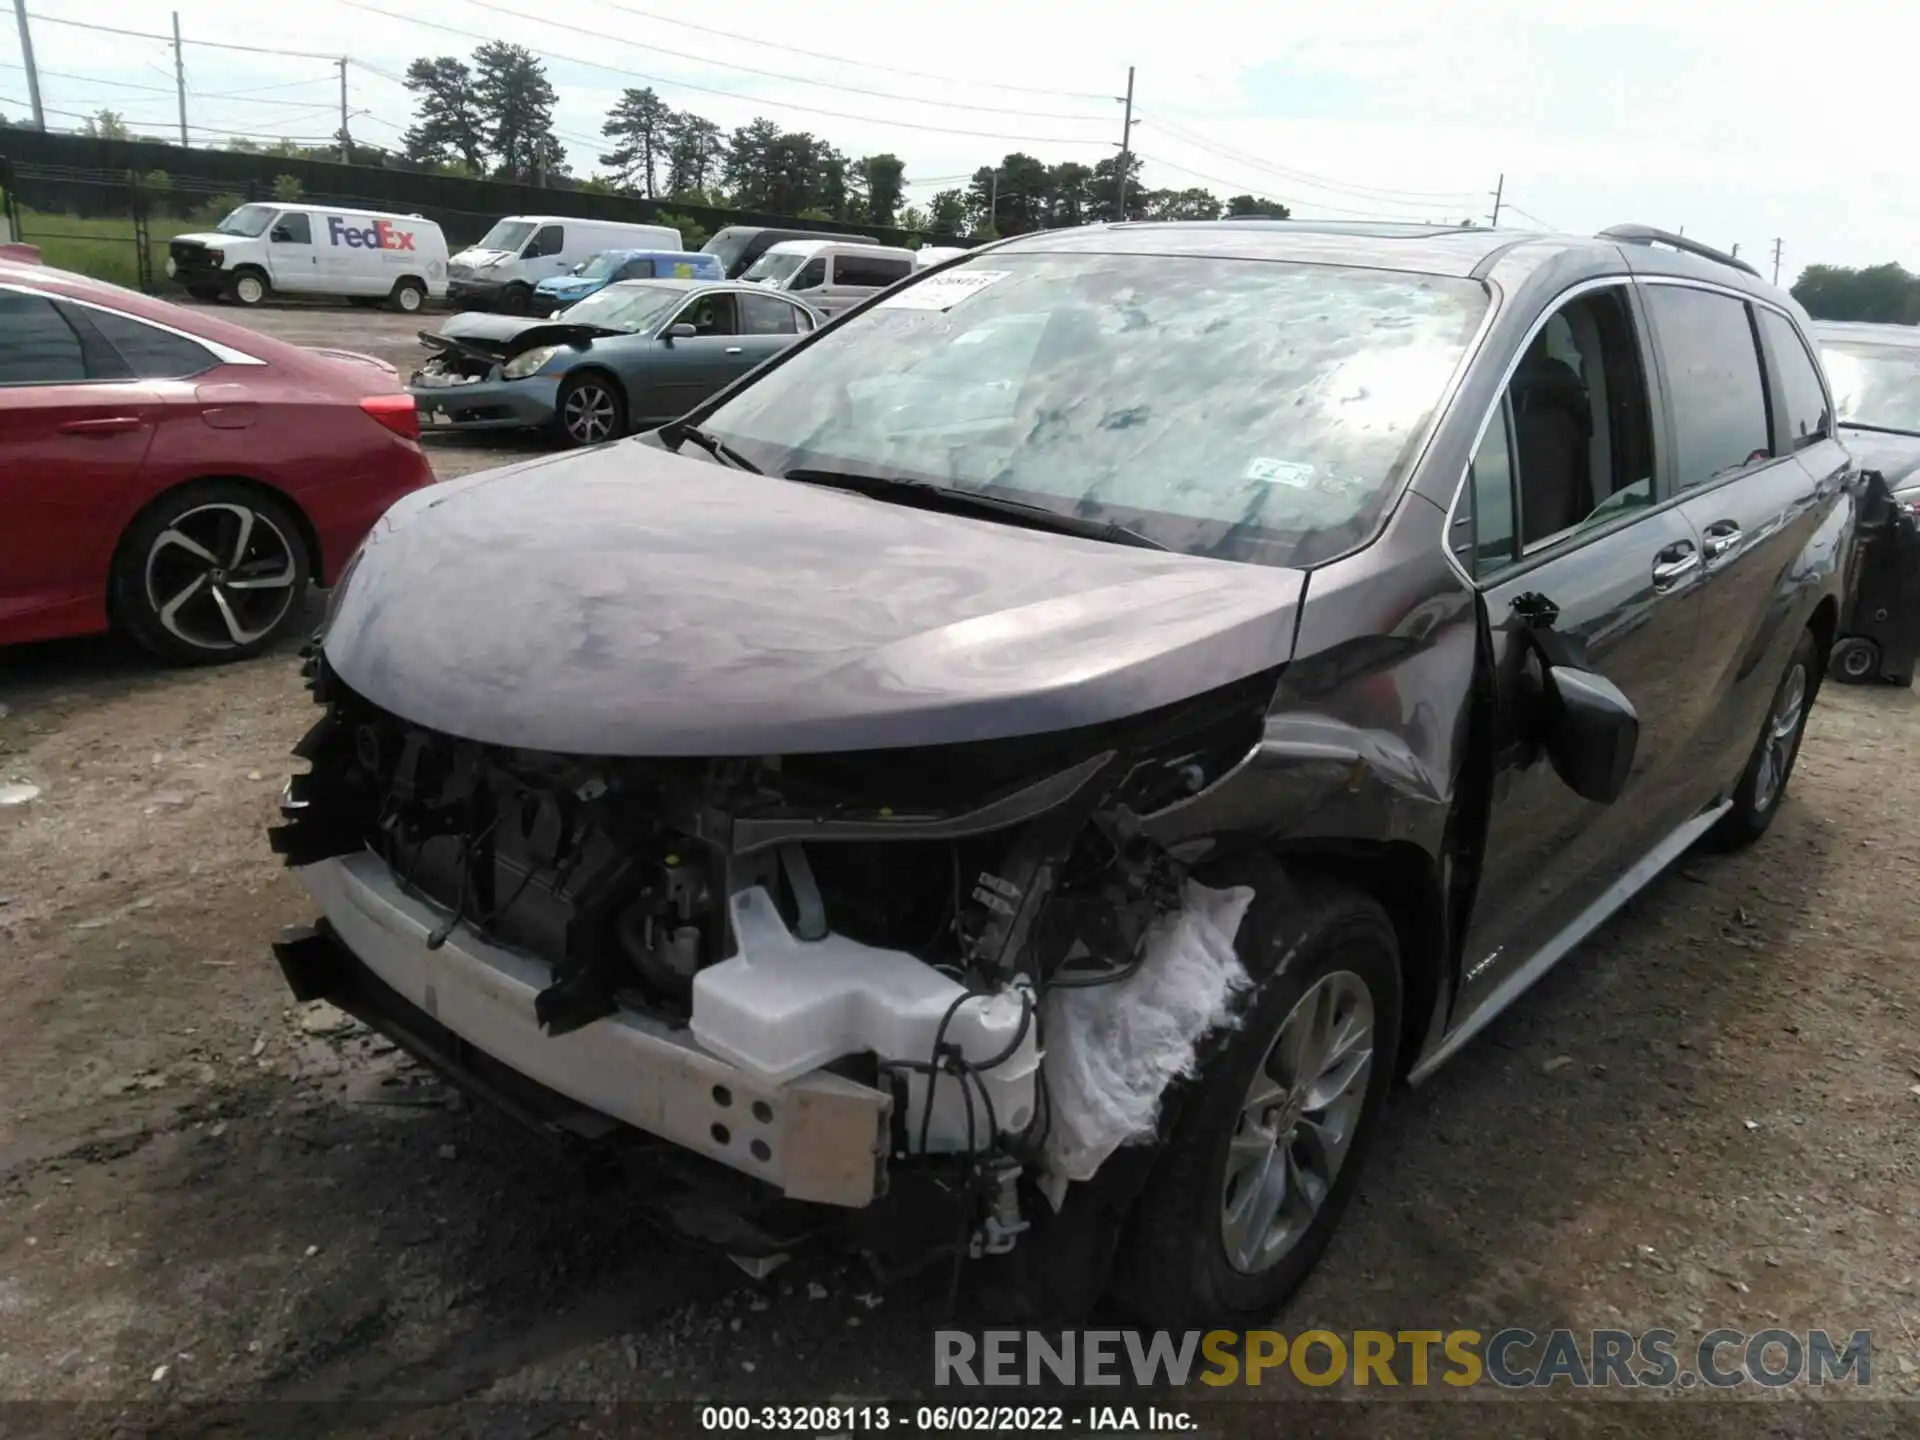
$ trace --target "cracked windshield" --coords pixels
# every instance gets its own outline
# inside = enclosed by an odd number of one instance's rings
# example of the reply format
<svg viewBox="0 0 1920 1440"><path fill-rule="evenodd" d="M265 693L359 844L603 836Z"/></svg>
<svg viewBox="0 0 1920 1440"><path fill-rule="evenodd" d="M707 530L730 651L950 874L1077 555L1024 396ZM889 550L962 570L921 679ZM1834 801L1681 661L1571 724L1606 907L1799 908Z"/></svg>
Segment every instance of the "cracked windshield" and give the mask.
<svg viewBox="0 0 1920 1440"><path fill-rule="evenodd" d="M907 478L1043 504L1062 513L1118 522L1178 551L1284 566L1335 554L1364 538L1391 497L1488 303L1481 285L1469 280L1281 263L1082 253L983 258L927 282L932 300L909 288L830 334L708 417L706 427L769 473L816 468Z"/></svg>

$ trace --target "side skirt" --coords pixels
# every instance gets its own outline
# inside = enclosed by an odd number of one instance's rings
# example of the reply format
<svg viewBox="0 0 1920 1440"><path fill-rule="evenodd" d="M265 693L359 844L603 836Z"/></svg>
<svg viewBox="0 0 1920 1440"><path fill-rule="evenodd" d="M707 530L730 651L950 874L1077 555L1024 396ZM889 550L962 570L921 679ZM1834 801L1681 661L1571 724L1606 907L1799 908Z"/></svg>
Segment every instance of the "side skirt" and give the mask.
<svg viewBox="0 0 1920 1440"><path fill-rule="evenodd" d="M1408 1084L1419 1086L1548 971L1701 838L1732 805L1729 799L1685 822L1648 853L1486 997L1484 1001L1411 1069Z"/></svg>

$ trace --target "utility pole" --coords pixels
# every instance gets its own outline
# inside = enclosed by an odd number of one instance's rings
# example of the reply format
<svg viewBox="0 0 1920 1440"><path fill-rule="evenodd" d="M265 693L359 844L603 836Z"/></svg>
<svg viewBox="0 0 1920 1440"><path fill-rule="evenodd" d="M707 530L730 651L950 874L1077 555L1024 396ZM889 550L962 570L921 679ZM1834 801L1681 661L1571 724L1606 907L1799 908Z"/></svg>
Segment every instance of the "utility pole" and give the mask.
<svg viewBox="0 0 1920 1440"><path fill-rule="evenodd" d="M1504 173L1502 172L1497 179L1496 190L1492 192L1493 208L1489 218L1491 228L1498 228L1499 216L1502 205L1504 185Z"/></svg>
<svg viewBox="0 0 1920 1440"><path fill-rule="evenodd" d="M335 62L339 70L340 88L340 142L341 162L347 164L352 163L351 140L349 130L348 91L347 70L348 60L345 56Z"/></svg>
<svg viewBox="0 0 1920 1440"><path fill-rule="evenodd" d="M990 185L990 203L988 221L988 226L998 236L999 230L997 219L998 185L1001 170L996 165L991 172Z"/></svg>
<svg viewBox="0 0 1920 1440"><path fill-rule="evenodd" d="M1776 286L1778 285L1781 260L1782 256L1783 240L1777 237L1774 242L1772 274L1772 283Z"/></svg>
<svg viewBox="0 0 1920 1440"><path fill-rule="evenodd" d="M23 66L25 72L34 127L42 132L46 129L36 66L24 0L14 0L14 4Z"/></svg>
<svg viewBox="0 0 1920 1440"><path fill-rule="evenodd" d="M1123 221L1127 218L1126 201L1129 168L1131 159L1130 139L1133 122L1131 111L1133 101L1135 68L1130 66L1128 72L1126 91L1124 99L1123 137L1121 141L1117 175L1116 204L1116 220Z"/></svg>
<svg viewBox="0 0 1920 1440"><path fill-rule="evenodd" d="M183 148L190 145L187 118L187 107L184 74L183 52L178 11L173 11L172 22L180 143Z"/></svg>
<svg viewBox="0 0 1920 1440"><path fill-rule="evenodd" d="M1730 255L1731 258L1738 258L1740 246L1738 242L1734 242L1731 248Z"/></svg>

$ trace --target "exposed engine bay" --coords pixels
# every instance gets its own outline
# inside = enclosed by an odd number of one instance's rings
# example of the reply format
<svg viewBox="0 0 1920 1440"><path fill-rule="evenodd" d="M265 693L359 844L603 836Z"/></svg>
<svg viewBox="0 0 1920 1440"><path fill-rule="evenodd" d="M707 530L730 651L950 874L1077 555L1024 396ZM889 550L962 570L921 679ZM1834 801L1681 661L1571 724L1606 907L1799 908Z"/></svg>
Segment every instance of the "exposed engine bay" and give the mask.
<svg viewBox="0 0 1920 1440"><path fill-rule="evenodd" d="M665 1026L767 1088L826 1073L889 1095L880 1187L889 1164L955 1166L978 1201L972 1253L1010 1249L1036 1192L1053 1201L1124 1138L1113 1126L1151 1128L1153 1094L1118 1107L1081 1104L1105 1038L1046 1036L1048 1022L1114 1028L1091 1008L1058 1003L1066 994L1141 983L1145 970L1197 977L1215 992L1173 1008L1183 1026L1161 1068L1131 1066L1157 1087L1192 1062L1193 1048L1244 977L1232 955L1232 933L1245 907L1191 882L1184 862L1143 834L1141 820L1210 789L1256 746L1276 677L1271 673L1114 725L1006 741L860 753L690 759L561 756L489 746L423 728L381 711L348 688L313 652L307 675L325 714L296 749L312 768L290 781L273 847L294 868L371 853L439 919L424 941L429 954L460 932L545 962L532 1014L552 1046L615 1016ZM1170 946L1194 951L1199 925L1215 957L1183 971L1155 957ZM1050 1047L1078 1067L1049 1085ZM1165 1016L1165 975L1140 993Z"/></svg>

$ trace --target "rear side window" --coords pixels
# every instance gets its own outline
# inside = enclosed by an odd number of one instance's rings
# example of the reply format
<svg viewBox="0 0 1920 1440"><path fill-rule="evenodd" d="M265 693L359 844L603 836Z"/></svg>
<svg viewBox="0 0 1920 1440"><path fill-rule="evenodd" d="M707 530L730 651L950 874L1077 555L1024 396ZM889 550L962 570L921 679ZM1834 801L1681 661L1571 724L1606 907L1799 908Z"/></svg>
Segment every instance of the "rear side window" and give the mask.
<svg viewBox="0 0 1920 1440"><path fill-rule="evenodd" d="M1680 489L1702 485L1772 458L1767 401L1753 328L1745 302L1719 293L1672 285L1649 285L1644 290L1667 374L1675 435L1675 479Z"/></svg>
<svg viewBox="0 0 1920 1440"><path fill-rule="evenodd" d="M905 277L910 268L910 262L883 256L870 257L842 254L834 257L834 284L839 285L883 288Z"/></svg>
<svg viewBox="0 0 1920 1440"><path fill-rule="evenodd" d="M0 289L0 365L0 385L47 385L81 382L89 377L79 336L55 306L44 298Z"/></svg>
<svg viewBox="0 0 1920 1440"><path fill-rule="evenodd" d="M1759 309L1760 324L1779 374L1785 426L1789 448L1798 451L1832 435L1832 418L1820 376L1796 327L1784 316L1772 310Z"/></svg>
<svg viewBox="0 0 1920 1440"><path fill-rule="evenodd" d="M174 379L195 376L213 368L219 362L213 354L196 342L112 311L88 309L81 313L80 322L90 326L109 342L134 377L145 379Z"/></svg>
<svg viewBox="0 0 1920 1440"><path fill-rule="evenodd" d="M738 297L741 309L741 333L752 335L794 334L799 332L799 309L789 301L770 295L742 295Z"/></svg>

